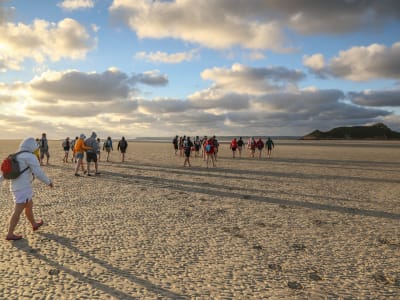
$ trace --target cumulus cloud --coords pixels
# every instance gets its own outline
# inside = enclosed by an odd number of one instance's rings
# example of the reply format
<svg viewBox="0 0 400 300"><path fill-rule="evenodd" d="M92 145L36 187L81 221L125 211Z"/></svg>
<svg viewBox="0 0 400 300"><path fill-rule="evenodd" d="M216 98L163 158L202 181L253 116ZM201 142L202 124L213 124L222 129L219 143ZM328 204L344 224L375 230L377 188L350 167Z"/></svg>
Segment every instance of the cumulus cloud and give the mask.
<svg viewBox="0 0 400 300"><path fill-rule="evenodd" d="M240 1L199 1L190 0L186 1L131 1L115 0L110 8L110 15L116 20L122 20L134 30L140 38L174 38L196 43L212 48L221 49L238 45L253 49L271 49L277 51L287 51L286 42L282 31L278 23L274 20L259 21L254 16L255 11L243 10L232 10L231 6L235 7L240 4ZM244 7L249 6L253 7L252 3L245 3Z"/></svg>
<svg viewBox="0 0 400 300"><path fill-rule="evenodd" d="M291 1L261 0L244 1L238 0L206 1L189 0L181 1L145 1L115 0L110 8L110 13L113 19L125 22L137 33L140 38L174 38L200 44L207 47L221 49L238 45L244 48L270 50L282 52L293 50L286 40L284 30L288 29L303 34L327 33L334 34L357 31L367 31L393 19L400 19L400 3L396 0L381 0L365 1L361 0L317 1L313 0Z"/></svg>
<svg viewBox="0 0 400 300"><path fill-rule="evenodd" d="M400 79L400 42L396 42L390 48L383 45L375 44L365 47L353 47L350 49L340 52L339 55L331 59L329 63L324 63L324 58L322 54L315 54L310 56L306 56L303 61L304 65L308 67L313 72L321 76L325 76L328 75L348 79L354 81L364 81L374 79L388 78L389 79Z"/></svg>
<svg viewBox="0 0 400 300"><path fill-rule="evenodd" d="M0 44L2 49L0 57L0 63L3 69L19 69L21 63L26 59L32 58L37 62L42 62L47 59L54 61L58 61L61 59L84 59L87 53L95 48L97 42L95 38L91 37L84 27L78 22L70 18L66 18L57 23L52 23L42 20L36 20L30 25L23 24L5 23L0 25ZM8 63L4 62L11 61Z"/></svg>
<svg viewBox="0 0 400 300"><path fill-rule="evenodd" d="M272 67L258 68L250 67L240 64L234 64L230 69L224 68L218 68L206 69L201 73L201 77L206 80L211 80L215 82L215 86L220 89L228 90L240 93L258 94L281 89L286 89L288 86L295 85L301 80L305 78L305 74L301 71L297 70L292 70L282 67Z"/></svg>
<svg viewBox="0 0 400 300"><path fill-rule="evenodd" d="M94 6L94 1L92 0L64 0L63 2L56 4L63 9L68 10L75 10L80 9L93 8Z"/></svg>
<svg viewBox="0 0 400 300"><path fill-rule="evenodd" d="M139 52L135 54L135 58L137 59L144 60L148 62L158 63L177 64L186 61L190 61L194 59L198 54L199 51L197 49L193 49L192 51L186 52L168 53L159 51L155 52Z"/></svg>
<svg viewBox="0 0 400 300"><path fill-rule="evenodd" d="M89 73L80 72L75 70L70 70L62 72L46 72L31 81L29 85L35 98L44 101L64 100L65 101L92 102L113 101L121 99L127 99L137 92L135 86L138 82L143 84L154 85L165 85L167 82L165 75L152 71L130 76L114 68L110 69L102 73L93 72Z"/></svg>
<svg viewBox="0 0 400 300"><path fill-rule="evenodd" d="M364 106L381 107L400 107L400 90L384 90L376 91L366 90L368 91L356 92L352 92L348 94L353 103Z"/></svg>
<svg viewBox="0 0 400 300"><path fill-rule="evenodd" d="M137 82L143 84L154 86L164 86L168 84L168 76L164 74L161 74L159 70L150 70L152 71L147 71L140 74L135 75L132 77L133 81L133 82Z"/></svg>

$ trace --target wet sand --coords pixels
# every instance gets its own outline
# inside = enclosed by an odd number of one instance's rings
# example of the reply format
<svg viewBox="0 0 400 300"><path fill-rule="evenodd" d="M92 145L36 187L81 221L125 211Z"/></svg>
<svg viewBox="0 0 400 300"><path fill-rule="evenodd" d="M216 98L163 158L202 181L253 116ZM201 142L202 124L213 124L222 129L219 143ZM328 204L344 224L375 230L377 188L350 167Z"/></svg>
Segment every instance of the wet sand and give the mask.
<svg viewBox="0 0 400 300"><path fill-rule="evenodd" d="M34 233L23 216L16 231L24 235L24 240L9 242L4 240L13 206L7 181L0 188L0 212L3 236L0 246L0 299L400 299L400 142L314 141L277 141L272 158L250 159L246 150L241 157L233 159L227 144L222 144L216 168L207 169L202 158L191 158L192 168L183 168L183 157L175 156L171 143L130 142L125 164L115 150L111 155L111 162L105 162L103 151L99 167L102 175L90 177L74 177L73 163L63 163L62 141L50 141L51 164L42 168L54 180L55 188L51 189L34 180L34 210L37 218L43 218L46 224ZM0 157L15 151L20 141L1 140Z"/></svg>

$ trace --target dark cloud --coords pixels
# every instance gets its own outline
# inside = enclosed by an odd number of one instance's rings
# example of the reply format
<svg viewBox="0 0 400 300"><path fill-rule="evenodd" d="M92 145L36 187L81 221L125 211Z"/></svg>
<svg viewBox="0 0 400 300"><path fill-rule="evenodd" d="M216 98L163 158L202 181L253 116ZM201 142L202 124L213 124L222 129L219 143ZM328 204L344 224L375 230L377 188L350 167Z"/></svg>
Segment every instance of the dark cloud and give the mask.
<svg viewBox="0 0 400 300"><path fill-rule="evenodd" d="M36 98L42 101L46 102L58 100L68 101L91 102L113 101L123 99L127 99L137 92L135 85L138 82L151 85L164 85L168 82L165 76L157 73L151 72L130 76L116 69L112 69L101 73L87 73L76 71L68 71L63 73L51 74L45 74L40 78L32 81L30 85Z"/></svg>
<svg viewBox="0 0 400 300"><path fill-rule="evenodd" d="M380 91L374 91L352 92L348 94L350 98L353 103L364 106L381 107L400 107L400 90L384 90Z"/></svg>

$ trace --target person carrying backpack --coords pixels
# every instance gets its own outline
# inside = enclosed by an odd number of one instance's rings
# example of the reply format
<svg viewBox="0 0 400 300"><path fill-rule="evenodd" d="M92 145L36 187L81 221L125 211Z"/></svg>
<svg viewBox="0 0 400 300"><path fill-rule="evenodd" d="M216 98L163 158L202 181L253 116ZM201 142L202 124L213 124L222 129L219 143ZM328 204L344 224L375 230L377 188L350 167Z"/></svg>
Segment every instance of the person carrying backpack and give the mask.
<svg viewBox="0 0 400 300"><path fill-rule="evenodd" d="M192 141L191 141L190 137L187 137L184 142L183 145L185 157L184 164L184 166L185 168L187 163L189 167L191 167L190 160L189 160L193 145Z"/></svg>
<svg viewBox="0 0 400 300"><path fill-rule="evenodd" d="M110 151L114 151L113 150L112 140L111 137L108 137L106 141L104 142L103 147L103 151L105 150L107 152L107 156L106 160L107 162L109 161Z"/></svg>
<svg viewBox="0 0 400 300"><path fill-rule="evenodd" d="M121 152L122 156L122 162L124 162L125 158L126 148L127 150L128 144L124 136L123 136L121 140L118 143L117 150L119 150Z"/></svg>
<svg viewBox="0 0 400 300"><path fill-rule="evenodd" d="M15 234L14 231L19 221L21 213L24 211L26 217L31 224L33 231L38 230L43 224L43 220L36 222L33 211L33 190L32 183L34 178L37 178L48 186L52 188L53 184L52 182L43 171L40 166L39 159L34 153L38 151L38 146L34 138L30 137L23 140L20 145L18 151L19 152L16 157L21 172L19 176L13 179L10 179L10 188L15 204L14 211L9 222L9 227L6 239L10 241L22 239L22 235ZM0 183L4 180L4 176L0 175Z"/></svg>

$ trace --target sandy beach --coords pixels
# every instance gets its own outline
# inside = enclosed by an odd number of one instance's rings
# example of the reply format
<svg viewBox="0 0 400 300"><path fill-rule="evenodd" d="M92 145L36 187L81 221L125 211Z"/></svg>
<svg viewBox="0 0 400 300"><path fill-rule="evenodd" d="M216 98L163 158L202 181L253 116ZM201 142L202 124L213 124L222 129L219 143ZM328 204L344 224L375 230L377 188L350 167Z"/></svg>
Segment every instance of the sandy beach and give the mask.
<svg viewBox="0 0 400 300"><path fill-rule="evenodd" d="M45 224L35 233L23 216L16 231L24 236L23 240L11 242L5 240L9 218L14 206L7 181L0 186L0 215L2 222L2 235L0 243L0 299L400 299L400 142L362 141L277 141L272 158L251 159L245 150L242 157L233 159L227 143L221 146L216 168L206 169L203 159L191 157L192 168L183 168L183 157L175 156L171 143L130 142L125 163L121 163L118 151L112 151L111 162L104 162L104 151L99 166L101 176L75 177L72 163L63 163L61 141L50 141L51 164L42 168L55 184L53 190L35 179L34 210L37 218L43 218ZM16 150L20 141L0 140L0 158Z"/></svg>

